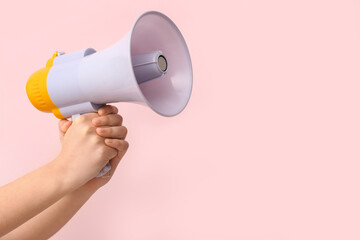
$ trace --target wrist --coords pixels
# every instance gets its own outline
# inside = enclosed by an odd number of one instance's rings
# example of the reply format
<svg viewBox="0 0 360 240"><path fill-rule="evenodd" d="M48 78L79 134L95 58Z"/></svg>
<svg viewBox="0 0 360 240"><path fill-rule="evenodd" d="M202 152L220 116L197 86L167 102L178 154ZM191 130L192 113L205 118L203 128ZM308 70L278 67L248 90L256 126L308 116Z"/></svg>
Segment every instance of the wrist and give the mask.
<svg viewBox="0 0 360 240"><path fill-rule="evenodd" d="M55 175L59 177L60 184L62 189L67 193L72 191L78 188L78 184L76 180L71 172L66 165L65 165L61 155L58 155L54 160L47 164L51 172Z"/></svg>
<svg viewBox="0 0 360 240"><path fill-rule="evenodd" d="M77 196L81 195L87 198L90 198L98 189L94 184L90 184L92 183L91 179L89 182L85 183L80 183L79 181L74 175L73 171L70 170L68 166L65 165L63 160L64 160L62 155L57 156L52 162L48 163L48 167L51 172L59 178L60 184L62 191L63 191L70 196Z"/></svg>
<svg viewBox="0 0 360 240"><path fill-rule="evenodd" d="M80 187L78 188L82 190L80 191L86 192L90 194L94 194L97 190L101 188L103 185L102 180L104 179L99 178L95 178L93 179L92 179Z"/></svg>
<svg viewBox="0 0 360 240"><path fill-rule="evenodd" d="M87 183L85 184L74 191L75 192L79 193L85 196L88 196L90 198L98 189L99 188L95 188L91 186Z"/></svg>

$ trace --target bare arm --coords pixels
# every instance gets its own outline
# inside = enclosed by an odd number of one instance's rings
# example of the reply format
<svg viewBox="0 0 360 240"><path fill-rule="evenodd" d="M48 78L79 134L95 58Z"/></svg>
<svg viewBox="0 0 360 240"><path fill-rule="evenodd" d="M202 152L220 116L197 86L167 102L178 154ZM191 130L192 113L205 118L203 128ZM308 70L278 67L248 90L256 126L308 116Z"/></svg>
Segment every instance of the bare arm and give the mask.
<svg viewBox="0 0 360 240"><path fill-rule="evenodd" d="M0 188L0 237L22 224L48 207L53 204L72 190L72 186L64 182L63 180L65 176L60 172L64 172L56 166L55 162L52 162Z"/></svg>
<svg viewBox="0 0 360 240"><path fill-rule="evenodd" d="M35 240L48 239L62 228L77 212L95 192L109 181L111 177L107 177L103 178L94 178L79 188L69 193L54 204L13 231L4 236L1 240L13 240L17 239L28 240ZM119 139L125 139L126 135L126 130L124 127L120 127L123 122L117 117L113 115L117 113L116 107L107 106L102 108L102 111L98 111L100 116L110 115L105 118L109 121L106 121L96 127L103 127L110 122L113 124L111 131L99 132L99 135L105 138L112 138L114 142L107 142L106 145L118 149L118 155L110 161L112 176L119 162L125 153L128 147L128 143ZM62 120L59 125L60 135L60 140L63 141L64 135L70 126L68 122ZM122 129L122 131L118 131L116 130Z"/></svg>
<svg viewBox="0 0 360 240"><path fill-rule="evenodd" d="M106 140L98 135L91 123L92 119L98 115L93 113L80 116L74 122L64 138L62 151L58 157L49 163L18 179L0 188L0 237L8 233L46 209L63 197L86 183L91 179L93 179L102 168L109 160L114 158L119 153L114 148L110 147L105 144Z"/></svg>
<svg viewBox="0 0 360 240"><path fill-rule="evenodd" d="M14 240L18 239L27 240L37 240L48 239L64 226L83 205L90 197L93 193L84 191L85 190L81 188L68 194L60 200L47 209L36 216L27 222L3 237L2 240Z"/></svg>

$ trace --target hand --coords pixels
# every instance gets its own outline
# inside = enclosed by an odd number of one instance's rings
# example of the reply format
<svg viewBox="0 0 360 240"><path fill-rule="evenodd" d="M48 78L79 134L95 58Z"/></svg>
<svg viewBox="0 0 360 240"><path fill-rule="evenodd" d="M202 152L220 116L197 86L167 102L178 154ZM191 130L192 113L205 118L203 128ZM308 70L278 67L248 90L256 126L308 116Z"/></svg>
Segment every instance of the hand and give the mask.
<svg viewBox="0 0 360 240"><path fill-rule="evenodd" d="M129 146L128 142L124 141L127 134L127 130L122 124L122 120L121 116L117 114L119 110L114 106L107 105L102 107L98 111L99 117L92 120L94 126L97 126L96 131L98 135L109 139L105 139L105 144L118 150L117 156L110 160L111 169L109 174L112 174L104 177L94 178L81 187L82 189L86 189L87 191L94 192L101 187L106 184L110 180L114 173L120 161L126 152ZM64 136L71 125L71 121L64 120L60 120L59 125L60 141L63 142Z"/></svg>
<svg viewBox="0 0 360 240"><path fill-rule="evenodd" d="M109 160L118 155L117 150L105 144L105 139L97 134L95 128L91 121L99 115L95 113L87 113L76 118L66 132L62 137L62 142L63 146L59 157L54 160L56 164L65 174L67 182L72 185L72 187L77 188L96 176L100 170L104 167Z"/></svg>

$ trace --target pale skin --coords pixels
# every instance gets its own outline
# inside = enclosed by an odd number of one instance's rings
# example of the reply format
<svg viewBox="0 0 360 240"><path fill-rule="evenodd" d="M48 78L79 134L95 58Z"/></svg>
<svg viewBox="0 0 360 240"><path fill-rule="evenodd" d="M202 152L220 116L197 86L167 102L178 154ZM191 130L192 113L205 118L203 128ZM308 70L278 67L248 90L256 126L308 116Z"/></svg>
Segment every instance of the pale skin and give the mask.
<svg viewBox="0 0 360 240"><path fill-rule="evenodd" d="M64 226L81 207L98 189L106 184L110 179L129 146L125 139L127 132L126 128L122 125L122 119L116 107L106 106L99 109L98 114L94 113L82 115L73 122L62 119L59 123L60 140L62 144L62 150L58 157L41 167L18 179L0 188L0 240L7 240L14 239L30 240L34 239L39 240L49 238ZM111 166L111 176L95 178L99 171L105 166L108 161Z"/></svg>

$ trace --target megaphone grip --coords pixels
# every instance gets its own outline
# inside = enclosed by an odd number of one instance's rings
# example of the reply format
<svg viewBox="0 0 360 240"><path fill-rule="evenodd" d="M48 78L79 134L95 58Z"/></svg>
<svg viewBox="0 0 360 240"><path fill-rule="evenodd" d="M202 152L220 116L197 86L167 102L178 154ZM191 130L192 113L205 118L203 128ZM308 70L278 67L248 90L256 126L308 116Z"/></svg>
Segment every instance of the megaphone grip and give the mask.
<svg viewBox="0 0 360 240"><path fill-rule="evenodd" d="M96 177L98 178L99 177L105 177L104 175L110 171L111 169L110 163L108 162L104 168L100 171Z"/></svg>

